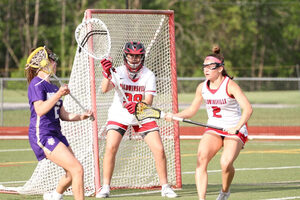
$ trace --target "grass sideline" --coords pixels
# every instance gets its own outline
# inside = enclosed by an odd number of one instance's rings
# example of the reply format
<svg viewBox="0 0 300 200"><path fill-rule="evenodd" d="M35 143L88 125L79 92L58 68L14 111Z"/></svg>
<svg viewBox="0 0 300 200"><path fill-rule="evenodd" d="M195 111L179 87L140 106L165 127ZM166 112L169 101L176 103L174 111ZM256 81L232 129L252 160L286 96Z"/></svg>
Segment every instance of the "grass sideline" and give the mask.
<svg viewBox="0 0 300 200"><path fill-rule="evenodd" d="M253 108L253 113L248 123L249 126L296 126L300 124L300 106L295 107L279 108ZM14 110L4 111L3 126L28 126L30 117L30 111L26 109L27 110ZM195 116L191 119L196 121L207 122L207 117L206 110L200 109ZM181 126L187 126L187 123L180 123ZM189 124L188 126L193 126Z"/></svg>
<svg viewBox="0 0 300 200"><path fill-rule="evenodd" d="M299 141L249 141L238 158L235 163L236 173L231 189L230 200L260 200L277 198L282 199L286 198L293 199L300 196L300 192L299 188L300 182L300 162L299 158L300 149L300 145ZM30 149L29 145L27 140L0 140L0 183L14 181L25 181L30 177L37 163L32 151L31 150L19 151L12 151L14 149ZM177 199L182 199L186 200L197 199L197 195L194 177L194 171L196 163L196 153L199 140L183 140L181 143L181 153L182 173L183 189L176 192L181 196ZM209 165L209 182L208 187L207 200L215 200L221 187L221 176L219 162L220 154L219 152ZM120 199L124 200L141 199L145 200L162 199L159 193L154 193L134 195L132 193L150 192L143 190L113 190L111 199ZM31 196L4 194L0 194L0 199L6 200L41 199L41 195ZM67 196L63 198L69 200L74 198ZM97 199L92 196L85 199ZM120 196L128 193L129 196ZM12 150L10 151L3 151L8 149Z"/></svg>
<svg viewBox="0 0 300 200"><path fill-rule="evenodd" d="M245 94L251 103L252 104L293 104L300 105L300 92L296 90L292 90L294 91L261 91L249 92L245 92ZM3 92L4 102L16 102L21 103L28 102L27 95L27 91L18 89L16 90L10 90L4 89ZM178 102L180 103L184 103L188 104L192 102L193 99L195 94L193 93L179 93L178 96Z"/></svg>
<svg viewBox="0 0 300 200"><path fill-rule="evenodd" d="M248 123L249 126L296 126L300 124L300 100L300 91L270 91L268 92L247 92L245 93L252 105L253 104L266 104L276 106L280 107L254 107L254 112ZM29 108L25 110L8 110L4 111L3 118L3 126L28 126L29 122L30 113ZM19 90L14 91L10 90L4 90L4 102L27 102L27 96L26 92ZM184 94L178 94L178 103L185 104L189 105L192 101L195 95L190 93L186 93ZM192 119L196 121L207 122L207 115L205 109L200 109L197 113ZM181 123L182 127L187 125L185 123Z"/></svg>

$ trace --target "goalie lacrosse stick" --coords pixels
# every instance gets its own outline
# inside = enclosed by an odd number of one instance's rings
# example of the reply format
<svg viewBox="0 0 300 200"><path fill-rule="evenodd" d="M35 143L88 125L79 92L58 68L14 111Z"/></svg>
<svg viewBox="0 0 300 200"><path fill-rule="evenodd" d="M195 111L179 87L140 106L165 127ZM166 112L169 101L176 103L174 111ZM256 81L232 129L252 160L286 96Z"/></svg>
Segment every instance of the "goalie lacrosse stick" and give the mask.
<svg viewBox="0 0 300 200"><path fill-rule="evenodd" d="M84 21L80 24L77 27L75 31L75 38L77 43L79 47L79 53L82 50L86 53L93 58L97 60L101 60L105 58L108 59L111 47L111 41L109 32L106 25L99 19L93 18L91 18ZM117 85L116 89L120 92L125 101L128 102L128 101L118 81L115 76L115 70L111 68L110 71L112 75L114 80L116 81Z"/></svg>
<svg viewBox="0 0 300 200"><path fill-rule="evenodd" d="M91 18L84 21L80 24L77 27L75 31L75 38L77 43L79 47L79 54L82 50L86 53L93 58L97 60L101 60L105 58L109 60L109 55L111 47L111 41L109 32L106 25L99 19L93 18ZM116 86L115 88L118 93L122 95L123 99L128 103L129 102L115 74L116 73L114 68L111 68L110 71L112 75L112 76L116 83L117 88ZM139 126L141 126L140 122L137 120Z"/></svg>
<svg viewBox="0 0 300 200"><path fill-rule="evenodd" d="M50 66L50 63L48 58L50 58L55 61L57 61L57 56L53 53L49 55L48 54L46 48L47 47L40 47L36 49L35 49L30 55L27 60L26 67L27 70L29 68L27 67L32 67L42 71L48 74L48 75L46 78L49 76L51 76L59 82L62 87L63 85L63 84L59 78L55 75L53 70ZM88 110L84 108L80 102L70 93L69 94L71 97L77 104L80 108L86 112L88 111ZM93 121L94 119L95 118L91 115L89 118ZM44 81L45 79L41 80ZM37 83L38 84L42 82Z"/></svg>
<svg viewBox="0 0 300 200"><path fill-rule="evenodd" d="M85 20L80 24L76 27L75 34L75 39L79 47L78 51L81 52L81 49L82 50L90 56L95 59L100 60L104 58L107 58L110 52L111 46L111 41L109 32L106 25L99 19L94 18L90 18L90 19Z"/></svg>
<svg viewBox="0 0 300 200"><path fill-rule="evenodd" d="M160 119L165 117L166 115L164 112L159 109L155 108L149 106L143 102L140 102L136 104L136 112L134 113L137 119L139 120L143 120L149 118ZM200 126L208 128L211 128L219 130L224 131L226 132L227 130L223 128L211 125L201 123L197 122L187 119L174 116L171 118L174 120L183 122ZM237 130L236 135L238 132Z"/></svg>

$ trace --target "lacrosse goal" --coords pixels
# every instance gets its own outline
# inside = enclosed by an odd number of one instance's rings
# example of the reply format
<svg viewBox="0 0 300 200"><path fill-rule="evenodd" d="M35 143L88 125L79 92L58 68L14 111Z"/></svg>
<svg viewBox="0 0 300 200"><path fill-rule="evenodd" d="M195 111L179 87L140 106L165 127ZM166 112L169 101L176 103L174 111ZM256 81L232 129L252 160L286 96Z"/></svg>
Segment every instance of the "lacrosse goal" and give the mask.
<svg viewBox="0 0 300 200"><path fill-rule="evenodd" d="M145 65L155 73L157 82L157 95L154 99L153 106L158 107L167 112L177 112L177 85L174 28L174 11L142 10L102 10L90 9L85 12L85 19L98 18L105 23L110 33L111 41L111 50L110 55L113 59L114 66L119 66L123 64L122 48L127 41L140 41L145 45L146 51ZM76 156L83 165L85 172L85 196L91 196L102 184L102 163L104 154L106 133L105 128L108 109L112 101L114 90L102 95L101 90L101 82L103 78L101 71L100 61L90 57L84 52L77 49L70 78L69 86L72 93L82 104L94 111L95 115L95 121L86 120L78 122L62 122L62 131L67 138ZM159 181L155 166L154 159L150 150L140 136L129 130L124 136L119 148L116 158L116 164L111 184L112 188L154 188L159 186ZM174 123L158 120L159 127L167 158L168 180L173 187L181 188L181 174L178 123ZM64 174L63 170L47 160L42 160L37 166L31 178L18 192L30 194L38 194L52 190L56 187L60 176ZM67 95L64 101L65 109L70 112L80 113L82 109ZM90 43L95 49L97 41L93 41L94 45ZM71 195L71 187L66 191Z"/></svg>

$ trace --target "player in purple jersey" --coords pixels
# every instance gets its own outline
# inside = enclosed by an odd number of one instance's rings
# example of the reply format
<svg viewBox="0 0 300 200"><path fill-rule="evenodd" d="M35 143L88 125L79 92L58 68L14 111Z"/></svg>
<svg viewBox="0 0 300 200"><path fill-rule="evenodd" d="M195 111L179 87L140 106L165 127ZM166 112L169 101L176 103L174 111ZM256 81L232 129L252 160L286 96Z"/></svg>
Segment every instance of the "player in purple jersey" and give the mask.
<svg viewBox="0 0 300 200"><path fill-rule="evenodd" d="M191 105L184 110L174 115L174 116L184 118L190 118L196 114L199 109L202 102L205 102L208 116L208 124L222 127L228 131L220 131L209 128L206 129L200 142L198 147L197 160L197 164L195 176L196 183L199 200L205 200L208 181L207 168L209 163L219 150L223 147L223 151L220 160L222 171L222 187L217 200L227 200L230 195L230 186L234 176L235 170L233 164L247 140L247 133L248 135L246 124L252 113L252 107L247 98L241 89L232 79L227 73L224 66L224 58L220 51L220 46L213 46L213 53L208 55L205 59L203 65L203 69L206 80L197 87L195 96ZM173 114L169 113L166 116L166 120L171 121ZM239 109L241 108L243 112Z"/></svg>
<svg viewBox="0 0 300 200"><path fill-rule="evenodd" d="M26 69L26 75L29 86L28 87L28 96L31 114L29 129L29 142L36 156L39 161L45 158L50 160L65 170L66 174L62 176L55 190L49 193L45 193L43 197L46 200L58 200L62 199L63 194L68 187L72 185L73 194L76 200L80 200L84 199L84 195L83 180L84 172L81 164L75 157L71 148L66 138L61 131L60 120L69 121L77 121L86 119L92 115L91 111L81 114L77 114L69 113L64 109L63 104L62 97L70 93L68 85L65 85L59 88L50 82L50 74L56 72L57 58L55 54L46 47L40 47L31 52L31 53L27 60Z"/></svg>

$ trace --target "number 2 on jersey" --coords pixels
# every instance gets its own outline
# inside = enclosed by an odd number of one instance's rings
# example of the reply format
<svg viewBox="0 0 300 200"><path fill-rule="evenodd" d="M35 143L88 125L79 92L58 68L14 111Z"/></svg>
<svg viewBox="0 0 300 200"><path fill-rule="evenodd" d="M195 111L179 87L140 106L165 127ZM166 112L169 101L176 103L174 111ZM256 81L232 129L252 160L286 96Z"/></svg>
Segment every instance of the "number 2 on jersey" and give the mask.
<svg viewBox="0 0 300 200"><path fill-rule="evenodd" d="M220 118L222 118L222 115L218 114L221 110L221 108L216 106L212 106L213 112L213 117Z"/></svg>

